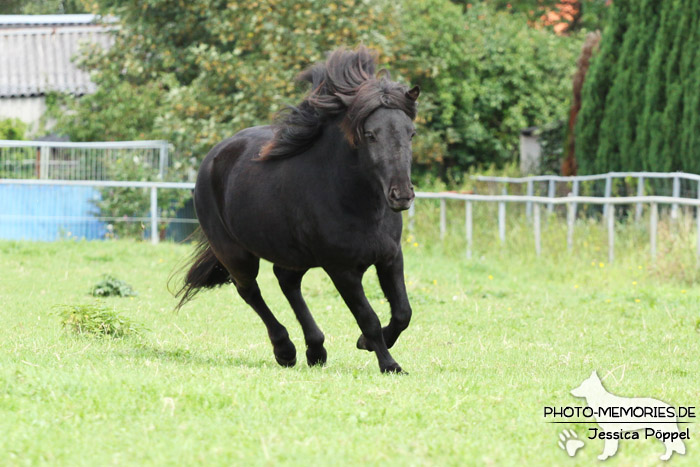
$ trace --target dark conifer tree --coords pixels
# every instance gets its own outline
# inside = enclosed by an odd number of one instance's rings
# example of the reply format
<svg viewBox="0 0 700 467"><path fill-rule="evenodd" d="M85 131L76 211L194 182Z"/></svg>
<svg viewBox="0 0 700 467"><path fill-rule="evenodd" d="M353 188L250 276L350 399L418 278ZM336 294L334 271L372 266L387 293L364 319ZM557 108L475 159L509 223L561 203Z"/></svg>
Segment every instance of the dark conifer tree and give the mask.
<svg viewBox="0 0 700 467"><path fill-rule="evenodd" d="M682 82L683 94L683 108L680 140L678 148L680 159L680 165L684 170L694 173L700 173L700 48L693 44L700 44L700 2L688 0L690 13L691 29L683 48L680 67L682 75L686 77Z"/></svg>
<svg viewBox="0 0 700 467"><path fill-rule="evenodd" d="M600 140L600 124L603 118L608 94L613 84L613 75L619 54L618 46L622 41L627 29L628 14L632 0L619 0L614 2L610 11L610 15L599 53L593 57L582 92L582 103L576 126L576 142L578 163L582 173L591 173L601 171L607 166L607 160L600 160L596 157Z"/></svg>
<svg viewBox="0 0 700 467"><path fill-rule="evenodd" d="M676 171L700 172L700 46L700 3L696 0L616 0L610 14L608 27L603 35L600 54L594 58L582 92L582 106L576 129L577 160L581 173L605 172L617 170Z"/></svg>

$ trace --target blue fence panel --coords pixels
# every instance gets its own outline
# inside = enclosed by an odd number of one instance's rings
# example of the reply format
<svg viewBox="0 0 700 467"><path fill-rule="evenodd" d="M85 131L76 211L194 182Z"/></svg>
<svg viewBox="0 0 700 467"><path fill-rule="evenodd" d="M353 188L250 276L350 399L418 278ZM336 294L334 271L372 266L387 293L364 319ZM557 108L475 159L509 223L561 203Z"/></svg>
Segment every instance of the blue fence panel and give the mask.
<svg viewBox="0 0 700 467"><path fill-rule="evenodd" d="M98 210L94 203L100 199L100 191L93 187L77 186L8 185L0 185L0 239L52 241L62 238L104 239L106 232L106 224L98 219Z"/></svg>

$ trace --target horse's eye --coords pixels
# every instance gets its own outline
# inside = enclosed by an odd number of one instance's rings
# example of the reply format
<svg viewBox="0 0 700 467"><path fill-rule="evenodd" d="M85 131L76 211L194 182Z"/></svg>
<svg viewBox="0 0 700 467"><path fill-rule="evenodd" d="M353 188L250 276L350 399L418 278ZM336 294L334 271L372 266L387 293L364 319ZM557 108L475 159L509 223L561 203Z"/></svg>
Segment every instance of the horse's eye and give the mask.
<svg viewBox="0 0 700 467"><path fill-rule="evenodd" d="M372 142L376 141L376 136L371 132L365 132L364 135L365 139L370 142Z"/></svg>

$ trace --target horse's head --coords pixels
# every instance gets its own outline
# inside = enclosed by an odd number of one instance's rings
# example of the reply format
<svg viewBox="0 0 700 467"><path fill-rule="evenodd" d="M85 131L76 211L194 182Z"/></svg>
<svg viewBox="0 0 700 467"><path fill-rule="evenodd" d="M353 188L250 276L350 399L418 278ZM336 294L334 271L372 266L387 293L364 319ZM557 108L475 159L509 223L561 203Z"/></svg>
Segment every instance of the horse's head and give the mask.
<svg viewBox="0 0 700 467"><path fill-rule="evenodd" d="M325 63L314 65L300 74L298 79L312 83L312 90L299 106L291 108L272 139L261 149L260 156L262 160L295 156L304 152L324 133L320 130L324 124L339 122L340 128L351 148L358 153L360 168L383 193L389 207L395 211L405 210L409 208L415 196L410 176L412 158L411 139L415 133L413 124L417 111L417 99L420 93L418 85L411 89L391 80L388 71L379 72L382 76L375 75L374 54L361 45L356 51L340 49L331 53Z"/></svg>
<svg viewBox="0 0 700 467"><path fill-rule="evenodd" d="M362 136L356 141L360 163L367 174L378 183L390 208L395 211L407 210L415 197L414 190L410 177L412 158L412 139L415 134L415 128L411 118L405 111L399 108L387 107L379 107L366 118L362 127ZM417 86L405 93L407 98L414 102L417 98L420 90Z"/></svg>

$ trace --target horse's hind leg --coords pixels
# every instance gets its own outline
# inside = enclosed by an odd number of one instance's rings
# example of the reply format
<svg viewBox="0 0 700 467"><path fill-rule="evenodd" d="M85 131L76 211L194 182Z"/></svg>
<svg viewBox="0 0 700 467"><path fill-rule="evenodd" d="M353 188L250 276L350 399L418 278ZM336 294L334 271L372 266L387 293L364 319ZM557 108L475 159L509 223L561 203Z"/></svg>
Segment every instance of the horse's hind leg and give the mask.
<svg viewBox="0 0 700 467"><path fill-rule="evenodd" d="M220 257L230 274L235 284L239 294L247 304L251 306L260 317L266 326L276 360L281 366L290 367L296 364L296 350L285 327L277 320L262 298L256 279L259 268L259 259L248 252L234 251Z"/></svg>
<svg viewBox="0 0 700 467"><path fill-rule="evenodd" d="M297 271L285 269L275 265L273 269L278 279L282 291L289 302L302 328L304 335L307 348L306 353L308 366L321 365L325 364L327 357L327 352L323 345L324 341L324 335L316 323L301 294L301 281L306 271Z"/></svg>

